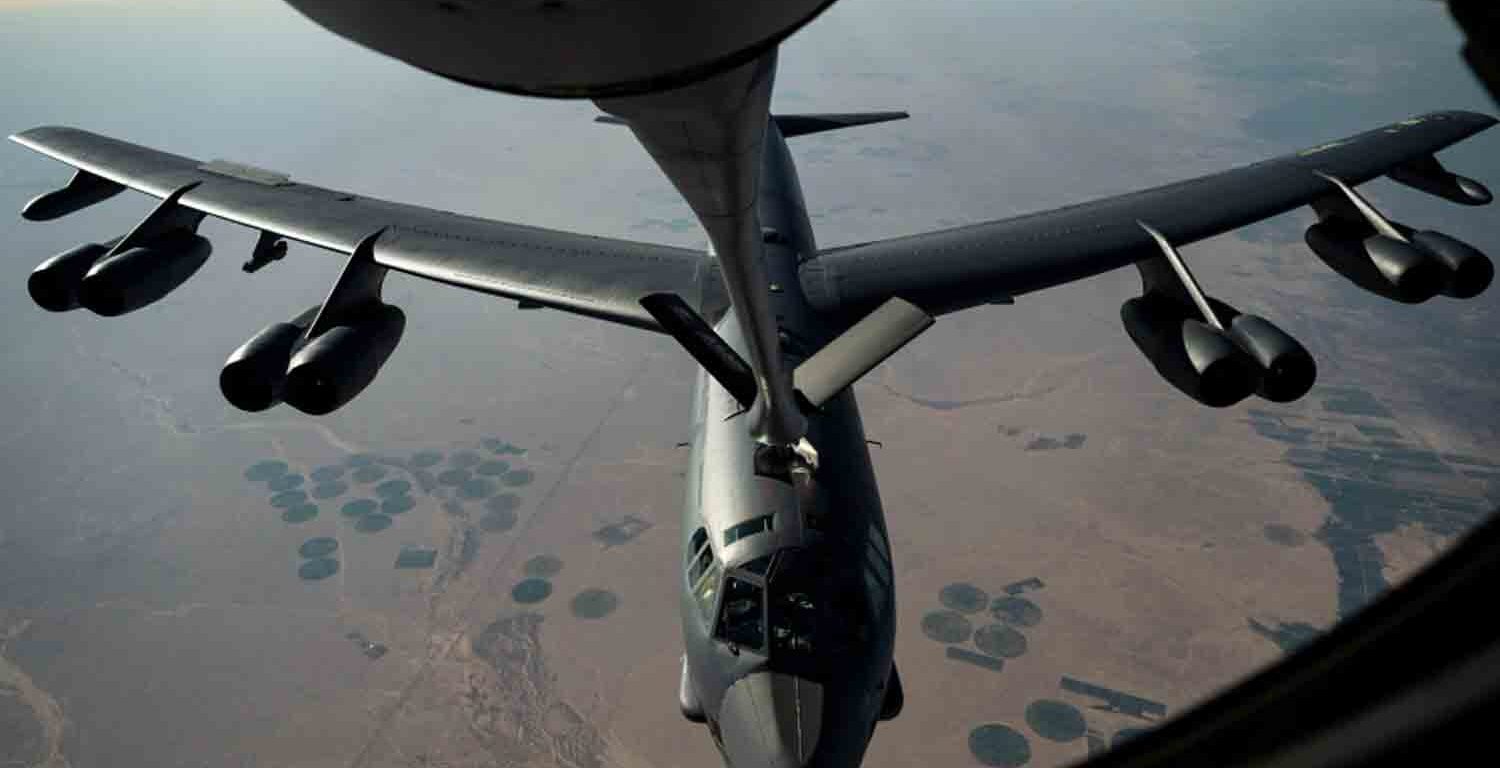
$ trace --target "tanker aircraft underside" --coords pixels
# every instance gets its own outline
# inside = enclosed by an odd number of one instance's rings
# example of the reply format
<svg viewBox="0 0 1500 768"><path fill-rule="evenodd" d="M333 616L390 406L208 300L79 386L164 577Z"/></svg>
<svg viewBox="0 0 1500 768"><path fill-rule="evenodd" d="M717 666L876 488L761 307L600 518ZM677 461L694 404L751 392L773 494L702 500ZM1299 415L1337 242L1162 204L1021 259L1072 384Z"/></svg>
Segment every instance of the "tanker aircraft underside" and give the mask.
<svg viewBox="0 0 1500 768"><path fill-rule="evenodd" d="M1434 112L1258 163L1125 195L988 223L821 250L816 245L786 138L906 117L904 113L770 115L777 45L832 1L651 0L600 4L554 0L528 5L456 0L428 4L389 0L288 0L331 31L436 74L495 91L594 99L606 122L628 126L693 209L713 245L710 253L554 231L389 202L292 182L288 176L226 161L202 162L68 127L39 127L10 138L77 169L66 186L33 199L21 212L29 221L53 220L133 188L162 202L128 233L58 254L32 271L27 290L42 309L116 316L154 304L191 277L211 254L211 244L196 231L206 215L236 222L261 232L244 270L252 273L283 257L291 240L342 254L348 260L325 300L285 322L271 324L230 355L220 374L221 392L236 408L259 412L283 402L308 414L326 414L347 404L371 383L399 343L406 316L381 296L389 271L673 336L700 365L686 485L679 580L684 648L677 705L688 720L703 723L730 766L856 766L878 722L898 715L905 697L893 659L895 612L892 553L851 384L946 313L995 304L1134 264L1143 288L1120 308L1125 331L1165 379L1195 401L1221 408L1253 396L1284 403L1313 387L1317 368L1307 349L1273 323L1214 298L1194 278L1180 247L1305 205L1317 214L1305 240L1318 259L1363 289L1401 303L1477 296L1493 279L1491 260L1453 237L1389 220L1355 189L1379 175L1462 205L1486 205L1492 196L1479 182L1450 172L1434 154L1495 124L1491 117L1467 112Z"/></svg>

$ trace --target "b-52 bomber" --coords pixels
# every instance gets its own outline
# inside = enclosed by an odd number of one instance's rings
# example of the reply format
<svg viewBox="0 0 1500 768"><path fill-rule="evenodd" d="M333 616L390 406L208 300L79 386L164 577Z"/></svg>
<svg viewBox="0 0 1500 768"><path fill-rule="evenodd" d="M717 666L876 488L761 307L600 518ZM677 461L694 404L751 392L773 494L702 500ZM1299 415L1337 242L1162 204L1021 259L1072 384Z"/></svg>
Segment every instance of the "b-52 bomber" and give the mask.
<svg viewBox="0 0 1500 768"><path fill-rule="evenodd" d="M856 766L877 724L902 710L902 684L893 660L895 603L889 538L851 384L947 313L1019 300L1049 288L1134 264L1143 285L1120 309L1126 333L1167 382L1198 402L1221 408L1254 396L1277 402L1296 401L1315 384L1316 362L1301 344L1267 319L1237 310L1200 286L1179 249L1190 243L1307 205L1317 213L1305 240L1318 259L1363 289L1401 303L1477 296L1492 282L1492 261L1456 238L1387 219L1355 187L1380 176L1465 206L1491 202L1484 185L1446 169L1434 154L1495 124L1488 116L1461 111L1426 114L1262 162L1168 185L1025 216L830 249L817 248L787 140L907 116L903 113L770 114L778 45L830 4L829 0L638 0L629 3L354 0L289 0L302 14L339 35L438 75L492 91L586 99L633 133L694 211L712 246L708 252L575 234L461 215L310 186L240 163L195 160L68 127L38 127L10 138L77 169L67 185L29 201L21 215L35 221L56 219L132 188L161 201L127 234L58 254L32 271L27 290L44 310L120 315L150 306L189 279L211 254L199 223L211 215L261 232L245 271L255 271L283 257L292 240L344 255L348 261L324 301L290 320L270 325L229 355L219 378L224 397L240 409L259 412L283 402L307 414L326 414L349 403L372 382L401 339L406 316L381 296L390 271L671 336L699 363L679 562L683 655L677 705L686 719L704 725L730 767Z"/></svg>

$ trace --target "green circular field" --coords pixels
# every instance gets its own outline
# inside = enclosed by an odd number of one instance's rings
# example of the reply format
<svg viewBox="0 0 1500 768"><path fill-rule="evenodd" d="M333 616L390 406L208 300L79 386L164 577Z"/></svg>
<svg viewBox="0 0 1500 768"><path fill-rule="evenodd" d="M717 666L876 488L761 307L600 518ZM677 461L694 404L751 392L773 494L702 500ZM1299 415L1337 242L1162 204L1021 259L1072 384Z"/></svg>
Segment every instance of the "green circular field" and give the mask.
<svg viewBox="0 0 1500 768"><path fill-rule="evenodd" d="M412 487L411 482L401 479L393 479L381 482L374 489L374 493L378 496L384 498L408 494Z"/></svg>
<svg viewBox="0 0 1500 768"><path fill-rule="evenodd" d="M298 576L304 580L313 581L325 579L337 573L339 569L339 561L326 557L318 557L305 562L298 568Z"/></svg>
<svg viewBox="0 0 1500 768"><path fill-rule="evenodd" d="M355 530L365 533L372 533L382 531L390 527L392 523L392 518L384 514L373 513L359 517L355 524Z"/></svg>
<svg viewBox="0 0 1500 768"><path fill-rule="evenodd" d="M449 457L449 462L451 466L460 469L469 469L477 465L483 460L480 455L472 451L460 451L453 454Z"/></svg>
<svg viewBox="0 0 1500 768"><path fill-rule="evenodd" d="M372 499L355 499L344 504L339 513L345 517L356 518L375 513L379 506L378 502Z"/></svg>
<svg viewBox="0 0 1500 768"><path fill-rule="evenodd" d="M386 498L381 503L381 513L388 515L398 515L409 511L414 508L416 502L409 496L401 495Z"/></svg>
<svg viewBox="0 0 1500 768"><path fill-rule="evenodd" d="M252 465L244 471L244 477L248 480L254 482L268 481L284 474L288 471L289 467L286 462L278 460L264 460Z"/></svg>
<svg viewBox="0 0 1500 768"><path fill-rule="evenodd" d="M495 493L497 489L493 482L485 478L472 478L458 487L456 493L459 498L467 500L476 500L485 498Z"/></svg>
<svg viewBox="0 0 1500 768"><path fill-rule="evenodd" d="M487 500L484 505L488 509L494 511L516 511L521 505L521 498L515 494L509 493L502 493Z"/></svg>
<svg viewBox="0 0 1500 768"><path fill-rule="evenodd" d="M365 484L375 482L385 477L386 473L385 469L379 465L372 464L361 466L354 470L351 476L354 481L358 483Z"/></svg>
<svg viewBox="0 0 1500 768"><path fill-rule="evenodd" d="M928 612L922 619L921 627L924 634L931 639L943 643L961 643L967 641L973 632L972 623L965 617L956 611L943 610Z"/></svg>
<svg viewBox="0 0 1500 768"><path fill-rule="evenodd" d="M291 524L300 524L314 519L319 514L319 509L317 505L309 503L304 503L285 509L281 515L281 519L285 522Z"/></svg>
<svg viewBox="0 0 1500 768"><path fill-rule="evenodd" d="M523 566L524 572L529 576L539 578L550 578L559 574L563 568L563 562L560 558L550 555L538 555L529 559Z"/></svg>
<svg viewBox="0 0 1500 768"><path fill-rule="evenodd" d="M972 584L961 582L949 584L941 589L939 595L940 603L950 609L967 614L977 613L989 605L989 596L985 591Z"/></svg>
<svg viewBox="0 0 1500 768"><path fill-rule="evenodd" d="M331 481L313 486L311 493L312 497L316 499L325 500L335 498L348 492L349 488L348 484L341 481Z"/></svg>
<svg viewBox="0 0 1500 768"><path fill-rule="evenodd" d="M310 474L311 480L317 483L329 482L340 479L346 471L345 467L337 465L326 465L313 470Z"/></svg>
<svg viewBox="0 0 1500 768"><path fill-rule="evenodd" d="M440 484L451 486L459 486L467 482L471 479L471 474L468 470L459 468L445 470L437 475L437 479Z"/></svg>
<svg viewBox="0 0 1500 768"><path fill-rule="evenodd" d="M267 484L268 489L274 492L278 492L295 489L303 485L305 478L299 474L284 474L277 477L270 479Z"/></svg>
<svg viewBox="0 0 1500 768"><path fill-rule="evenodd" d="M418 468L429 468L437 465L443 461L444 457L442 453L434 451L424 451L413 454L410 460L411 466Z"/></svg>
<svg viewBox="0 0 1500 768"><path fill-rule="evenodd" d="M607 590L595 588L580 591L570 602L571 613L576 617L583 619L598 619L606 617L617 609L620 601L616 594Z"/></svg>
<svg viewBox="0 0 1500 768"><path fill-rule="evenodd" d="M502 460L489 460L478 465L473 469L478 475L494 477L501 476L510 470L510 464Z"/></svg>
<svg viewBox="0 0 1500 768"><path fill-rule="evenodd" d="M1004 624L990 624L978 630L973 637L975 646L987 654L1002 658L1015 658L1024 654L1027 649L1026 637L1016 630Z"/></svg>
<svg viewBox="0 0 1500 768"><path fill-rule="evenodd" d="M534 479L534 474L531 470L525 469L513 470L504 475L503 481L505 485L513 487L518 487L530 484Z"/></svg>
<svg viewBox="0 0 1500 768"><path fill-rule="evenodd" d="M338 550L339 546L337 539L330 537L315 537L307 540L298 548L299 555L304 558L317 558L326 557Z"/></svg>
<svg viewBox="0 0 1500 768"><path fill-rule="evenodd" d="M1083 715L1076 707L1065 702L1054 700L1039 700L1031 703L1027 708L1025 714L1026 720L1031 729L1044 738L1058 742L1069 742L1084 736L1087 726Z"/></svg>
<svg viewBox="0 0 1500 768"><path fill-rule="evenodd" d="M284 509L307 502L307 493L300 490L288 490L276 494L270 497L269 503L272 507Z"/></svg>
<svg viewBox="0 0 1500 768"><path fill-rule="evenodd" d="M995 599L991 606L991 615L997 620L1018 627L1026 628L1033 627L1040 623L1043 615L1041 609L1035 604L1024 598L1012 596L1008 596Z"/></svg>
<svg viewBox="0 0 1500 768"><path fill-rule="evenodd" d="M968 740L971 753L982 765L1004 768L1018 768L1029 762L1031 755L1029 743L1021 733L1007 726L999 724L986 724L972 730Z"/></svg>
<svg viewBox="0 0 1500 768"><path fill-rule="evenodd" d="M512 530L518 522L518 518L515 512L508 510L489 510L479 520L478 525L484 532L502 532Z"/></svg>
<svg viewBox="0 0 1500 768"><path fill-rule="evenodd" d="M515 602L523 604L533 604L541 602L549 597L552 591L552 586L549 581L539 578L528 578L518 583L512 590L512 597Z"/></svg>

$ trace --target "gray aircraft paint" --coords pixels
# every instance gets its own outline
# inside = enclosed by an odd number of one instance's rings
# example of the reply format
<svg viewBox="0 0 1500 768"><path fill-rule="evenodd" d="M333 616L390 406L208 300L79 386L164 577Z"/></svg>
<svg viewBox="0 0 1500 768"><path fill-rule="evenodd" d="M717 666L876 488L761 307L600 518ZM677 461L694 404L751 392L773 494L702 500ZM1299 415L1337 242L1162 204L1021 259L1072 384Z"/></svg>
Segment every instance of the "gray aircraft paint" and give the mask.
<svg viewBox="0 0 1500 768"><path fill-rule="evenodd" d="M847 389L808 418L808 435L823 459L814 479L814 498L799 499L791 484L754 474L755 442L743 423L748 416L726 390L700 370L696 390L680 567L682 630L691 684L710 722L710 728L730 764L858 766L878 717L892 663L895 623L895 606L886 527L854 395ZM813 663L785 665L781 660L718 640L693 594L686 567L694 555L693 537L703 529L727 573L761 557L800 550L816 553L820 561L852 570L849 584L858 586L858 610L867 612L864 641L849 647L815 647ZM800 258L816 251L794 164L776 125L767 126L759 199L767 278L781 289L770 293L770 305L787 340L780 347L790 368L840 330L808 305L795 278ZM768 514L775 516L772 529L724 543L727 529ZM729 313L716 327L720 334L742 355L746 345L735 315ZM818 509L826 518L821 531L809 527L807 514ZM815 669L816 681L788 673L791 667L805 674ZM780 595L773 569L769 601ZM813 594L819 604L836 599L830 594ZM771 734L765 742L755 738L754 733ZM776 703L766 708L763 695Z"/></svg>

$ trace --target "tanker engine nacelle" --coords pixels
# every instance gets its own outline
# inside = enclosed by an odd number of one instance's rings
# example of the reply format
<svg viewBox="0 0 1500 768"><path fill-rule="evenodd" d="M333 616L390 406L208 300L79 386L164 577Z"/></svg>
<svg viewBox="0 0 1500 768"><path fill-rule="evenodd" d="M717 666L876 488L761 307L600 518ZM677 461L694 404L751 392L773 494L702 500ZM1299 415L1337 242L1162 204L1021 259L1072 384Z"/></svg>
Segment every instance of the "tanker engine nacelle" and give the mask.
<svg viewBox="0 0 1500 768"><path fill-rule="evenodd" d="M1273 402L1292 402L1308 392L1316 379L1316 366L1311 356L1301 344L1264 318L1243 314L1216 299L1210 302L1226 328L1223 332L1205 322L1195 308L1154 290L1125 302L1120 311L1128 335L1166 381L1196 401L1214 407L1226 407L1241 401L1253 393Z"/></svg>
<svg viewBox="0 0 1500 768"><path fill-rule="evenodd" d="M306 334L320 308L316 306L289 322L270 325L233 352L221 370L220 385L225 398L235 407L252 412L263 411L283 401L306 414L323 415L342 407L363 391L373 380L398 343L404 330L404 313L397 307L377 302L361 309L309 341Z"/></svg>
<svg viewBox="0 0 1500 768"><path fill-rule="evenodd" d="M772 48L832 4L832 0L777 0L773 2L745 2L741 0L635 0L608 2L575 2L559 0L520 2L373 0L288 0L292 6L318 24L353 41L417 67L474 86L535 95L569 98L605 98L672 89L749 61Z"/></svg>

